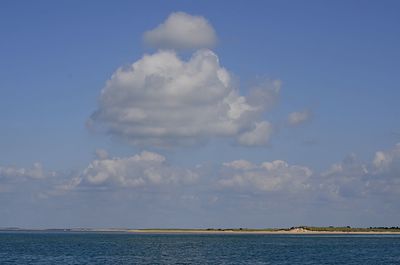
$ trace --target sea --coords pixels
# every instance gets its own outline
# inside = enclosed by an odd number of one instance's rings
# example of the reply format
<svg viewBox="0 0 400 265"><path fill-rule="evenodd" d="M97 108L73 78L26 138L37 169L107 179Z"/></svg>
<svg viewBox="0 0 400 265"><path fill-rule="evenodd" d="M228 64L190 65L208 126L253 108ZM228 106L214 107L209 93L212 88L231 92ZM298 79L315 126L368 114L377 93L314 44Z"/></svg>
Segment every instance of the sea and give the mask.
<svg viewBox="0 0 400 265"><path fill-rule="evenodd" d="M293 265L299 264L318 265L326 264L345 265L361 264L365 265L400 264L400 235L304 235L216 234L150 234L116 233L48 232L0 232L0 264L38 264L42 265L59 264L182 264L284 264Z"/></svg>

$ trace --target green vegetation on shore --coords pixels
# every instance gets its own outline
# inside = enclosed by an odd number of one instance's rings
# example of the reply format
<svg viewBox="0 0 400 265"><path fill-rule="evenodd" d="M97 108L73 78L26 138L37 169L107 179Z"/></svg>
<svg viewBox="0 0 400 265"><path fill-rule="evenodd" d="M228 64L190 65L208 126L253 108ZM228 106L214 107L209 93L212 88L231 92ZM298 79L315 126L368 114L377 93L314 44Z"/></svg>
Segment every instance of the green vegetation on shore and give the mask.
<svg viewBox="0 0 400 265"><path fill-rule="evenodd" d="M301 228L299 229L304 229L309 231L326 232L400 232L400 227L396 226L397 227L378 227L358 228L354 228L349 226L339 227L331 226L325 227L305 226L302 226L298 227L293 227L290 229Z"/></svg>

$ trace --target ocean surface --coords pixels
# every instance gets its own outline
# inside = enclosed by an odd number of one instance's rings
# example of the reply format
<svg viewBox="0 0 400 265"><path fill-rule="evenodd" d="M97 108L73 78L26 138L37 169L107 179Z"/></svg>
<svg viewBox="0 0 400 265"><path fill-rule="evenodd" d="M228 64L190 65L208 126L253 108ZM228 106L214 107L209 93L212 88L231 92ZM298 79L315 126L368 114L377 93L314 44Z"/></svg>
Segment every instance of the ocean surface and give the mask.
<svg viewBox="0 0 400 265"><path fill-rule="evenodd" d="M203 234L138 234L94 233L54 233L24 232L0 232L0 264L39 264L43 265L52 264L288 264L292 265L301 264L317 265L328 264L361 264L365 265L400 264L400 236L396 235L235 235Z"/></svg>

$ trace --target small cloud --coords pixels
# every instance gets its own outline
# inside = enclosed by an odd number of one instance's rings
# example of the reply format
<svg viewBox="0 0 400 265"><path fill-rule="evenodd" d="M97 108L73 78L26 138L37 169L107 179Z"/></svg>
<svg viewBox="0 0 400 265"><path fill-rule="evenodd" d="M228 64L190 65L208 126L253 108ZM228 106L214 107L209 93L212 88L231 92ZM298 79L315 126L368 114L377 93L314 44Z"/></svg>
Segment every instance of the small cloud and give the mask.
<svg viewBox="0 0 400 265"><path fill-rule="evenodd" d="M262 146L268 144L269 141L271 137L273 131L273 127L269 122L265 121L257 123L256 122L254 129L249 131L245 132L238 137L238 141L241 145L248 146Z"/></svg>
<svg viewBox="0 0 400 265"><path fill-rule="evenodd" d="M379 151L375 153L375 156L372 163L375 170L379 172L391 172L391 175L395 176L400 174L400 143L397 143L392 149L384 151Z"/></svg>
<svg viewBox="0 0 400 265"><path fill-rule="evenodd" d="M109 158L107 157L109 156L107 151L103 149L96 149L95 154L97 159L102 160Z"/></svg>
<svg viewBox="0 0 400 265"><path fill-rule="evenodd" d="M161 24L154 29L146 32L143 37L145 43L156 48L179 49L188 49L209 48L214 46L217 41L216 33L211 24L202 16L195 16L182 12L176 12L169 15L169 17Z"/></svg>
<svg viewBox="0 0 400 265"><path fill-rule="evenodd" d="M35 162L32 167L28 168L21 168L13 166L1 167L0 168L0 177L6 178L23 179L43 179L49 176L54 176L56 172L46 172L43 168L42 164L38 162Z"/></svg>
<svg viewBox="0 0 400 265"><path fill-rule="evenodd" d="M273 107L278 100L282 85L282 81L278 79L272 80L267 79L265 80L261 80L256 85L252 87L248 96L248 100L251 105L260 107L267 110Z"/></svg>
<svg viewBox="0 0 400 265"><path fill-rule="evenodd" d="M288 117L288 124L291 126L297 126L303 124L311 119L312 114L311 111L307 110L303 110L305 111L294 112L290 113Z"/></svg>
<svg viewBox="0 0 400 265"><path fill-rule="evenodd" d="M255 167L255 165L250 162L246 160L236 160L234 161L223 163L223 166L230 168L237 169L241 169L246 170L251 169Z"/></svg>

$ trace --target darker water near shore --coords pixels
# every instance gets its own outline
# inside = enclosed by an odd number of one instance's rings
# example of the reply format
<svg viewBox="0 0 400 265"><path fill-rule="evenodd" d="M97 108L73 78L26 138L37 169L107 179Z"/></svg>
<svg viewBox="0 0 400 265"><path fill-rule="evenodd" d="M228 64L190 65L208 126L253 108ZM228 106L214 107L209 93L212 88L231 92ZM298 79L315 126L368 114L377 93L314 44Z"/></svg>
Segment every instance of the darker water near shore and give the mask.
<svg viewBox="0 0 400 265"><path fill-rule="evenodd" d="M391 264L400 264L400 235L231 235L209 234L155 234L103 233L76 233L0 232L0 264L39 264L43 265L52 264L279 264L306 264L310 265L329 264L361 264L368 265Z"/></svg>

